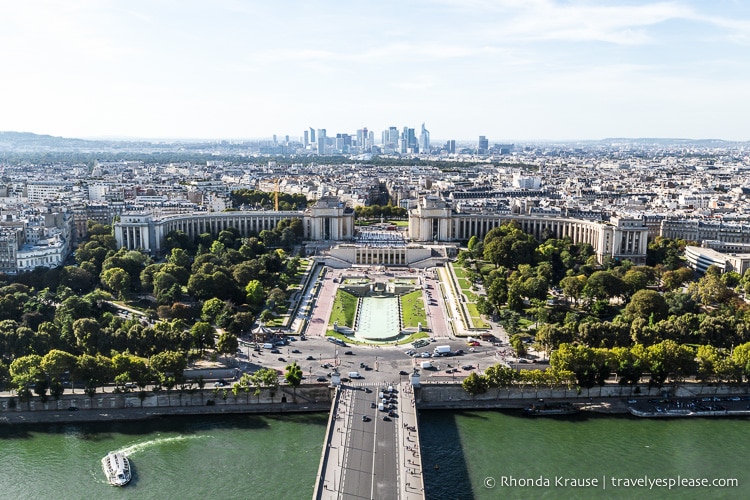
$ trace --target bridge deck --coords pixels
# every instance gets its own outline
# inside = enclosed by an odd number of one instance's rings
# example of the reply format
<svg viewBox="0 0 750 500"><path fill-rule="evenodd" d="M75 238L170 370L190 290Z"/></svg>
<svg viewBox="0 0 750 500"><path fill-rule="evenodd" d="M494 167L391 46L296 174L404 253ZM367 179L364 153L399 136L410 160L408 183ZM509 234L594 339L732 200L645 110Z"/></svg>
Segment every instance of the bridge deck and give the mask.
<svg viewBox="0 0 750 500"><path fill-rule="evenodd" d="M394 387L394 416L387 421L382 419L389 413L376 408L385 384L374 385L344 386L339 389L332 405L331 414L313 499L322 500L358 498L365 499L424 499L422 471L417 422L412 389L407 382Z"/></svg>

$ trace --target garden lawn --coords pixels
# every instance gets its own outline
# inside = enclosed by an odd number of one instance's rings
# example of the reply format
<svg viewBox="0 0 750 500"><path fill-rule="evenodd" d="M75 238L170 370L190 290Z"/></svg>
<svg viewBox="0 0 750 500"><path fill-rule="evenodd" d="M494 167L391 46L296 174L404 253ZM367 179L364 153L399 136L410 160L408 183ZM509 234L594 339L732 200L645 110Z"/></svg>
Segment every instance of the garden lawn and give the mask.
<svg viewBox="0 0 750 500"><path fill-rule="evenodd" d="M334 301L333 307L329 321L329 325L332 327L335 321L338 325L353 328L357 302L357 297L352 294L341 289L338 289Z"/></svg>
<svg viewBox="0 0 750 500"><path fill-rule="evenodd" d="M421 323L425 328L427 325L427 319L421 290L417 290L401 296L401 306L403 326L405 328L416 328Z"/></svg>

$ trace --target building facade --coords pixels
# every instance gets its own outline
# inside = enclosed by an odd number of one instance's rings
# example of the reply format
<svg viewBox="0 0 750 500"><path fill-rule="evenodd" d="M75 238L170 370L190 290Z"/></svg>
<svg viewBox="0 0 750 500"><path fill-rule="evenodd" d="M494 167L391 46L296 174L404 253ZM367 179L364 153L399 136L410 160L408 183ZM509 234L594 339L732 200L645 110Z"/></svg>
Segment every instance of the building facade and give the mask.
<svg viewBox="0 0 750 500"><path fill-rule="evenodd" d="M593 247L600 262L608 257L617 260L627 259L637 264L645 264L648 240L648 229L641 218L630 218L612 217L608 222L551 215L525 215L505 213L462 213L455 210L446 201L436 197L427 197L420 200L419 206L409 211L409 236L413 242L457 242L466 241L474 235L481 239L492 229L511 221L517 222L521 230L534 236L539 242L549 237L560 238L570 238L575 244L588 243Z"/></svg>
<svg viewBox="0 0 750 500"><path fill-rule="evenodd" d="M337 241L350 240L354 234L354 211L337 198L322 198L313 206L302 212L290 211L238 211L182 214L156 218L150 213L142 212L124 213L114 227L115 237L118 247L130 250L142 250L153 255L163 255L165 251L164 243L167 235L173 231L182 231L191 239L197 238L200 234L208 233L216 236L222 231L231 227L237 229L241 236L257 235L264 230L272 230L284 219L302 219L305 239L318 241L323 240L332 240Z"/></svg>

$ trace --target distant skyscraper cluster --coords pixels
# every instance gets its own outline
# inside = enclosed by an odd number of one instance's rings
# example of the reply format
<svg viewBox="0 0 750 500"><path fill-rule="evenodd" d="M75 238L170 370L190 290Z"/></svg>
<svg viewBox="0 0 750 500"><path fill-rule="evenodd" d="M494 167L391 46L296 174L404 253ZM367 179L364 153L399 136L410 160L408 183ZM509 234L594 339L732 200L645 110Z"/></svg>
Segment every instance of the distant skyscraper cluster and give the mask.
<svg viewBox="0 0 750 500"><path fill-rule="evenodd" d="M319 155L349 153L402 154L456 153L456 140L449 140L445 145L436 147L431 144L430 132L426 127L425 123L422 123L419 133L413 128L405 126L400 130L397 126L392 126L380 133L380 143L376 142L375 133L366 127L356 130L356 134L338 133L329 137L324 129L315 129L311 127L303 132L301 142L304 149Z"/></svg>
<svg viewBox="0 0 750 500"><path fill-rule="evenodd" d="M479 154L508 154L513 148L512 144L495 144L491 146L486 136L479 136L477 142L473 144L465 142L458 148L456 140L451 139L440 145L433 145L431 141L431 133L423 122L419 131L406 125L400 129L395 126L391 126L380 133L379 143L376 141L374 132L365 127L356 130L356 134L344 133L339 133L328 135L326 129L315 129L311 127L304 132L297 147L302 146L304 150L316 155L347 154ZM287 137L285 145L294 148ZM274 146L277 141L274 135Z"/></svg>

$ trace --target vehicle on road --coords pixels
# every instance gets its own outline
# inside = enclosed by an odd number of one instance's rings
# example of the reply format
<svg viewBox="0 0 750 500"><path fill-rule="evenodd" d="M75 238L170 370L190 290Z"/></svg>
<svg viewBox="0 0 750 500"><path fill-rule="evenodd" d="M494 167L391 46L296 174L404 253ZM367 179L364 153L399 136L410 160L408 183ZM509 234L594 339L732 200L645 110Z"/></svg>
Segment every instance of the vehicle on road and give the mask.
<svg viewBox="0 0 750 500"><path fill-rule="evenodd" d="M451 354L451 349L450 345L441 345L435 347L433 352L438 355L442 355Z"/></svg>
<svg viewBox="0 0 750 500"><path fill-rule="evenodd" d="M310 355L309 354L306 358L306 360L311 361L311 360L315 360L314 356Z"/></svg>
<svg viewBox="0 0 750 500"><path fill-rule="evenodd" d="M347 355L351 355L355 354L353 352L349 350L350 351L346 351L342 354Z"/></svg>
<svg viewBox="0 0 750 500"><path fill-rule="evenodd" d="M383 416L383 421L391 421L391 418L390 417L386 415L387 416Z"/></svg>
<svg viewBox="0 0 750 500"><path fill-rule="evenodd" d="M78 411L79 409L78 407L74 406L70 406L69 408L68 406L68 411Z"/></svg>
<svg viewBox="0 0 750 500"><path fill-rule="evenodd" d="M408 372L407 372L403 370L402 369L399 373L399 375L405 376L403 375L408 375Z"/></svg>
<svg viewBox="0 0 750 500"><path fill-rule="evenodd" d="M352 379L359 379L363 378L361 374L359 372L355 371L352 371L348 373L348 377Z"/></svg>
<svg viewBox="0 0 750 500"><path fill-rule="evenodd" d="M286 362L285 358L281 357L280 358L279 356L278 361L282 362Z"/></svg>
<svg viewBox="0 0 750 500"><path fill-rule="evenodd" d="M295 354L299 354L302 352L297 349L294 349L290 352Z"/></svg>
<svg viewBox="0 0 750 500"><path fill-rule="evenodd" d="M328 381L326 377L317 377L316 381L319 382L326 382Z"/></svg>
<svg viewBox="0 0 750 500"><path fill-rule="evenodd" d="M371 418L365 415L362 416L362 421L364 422L368 422L372 419Z"/></svg>

